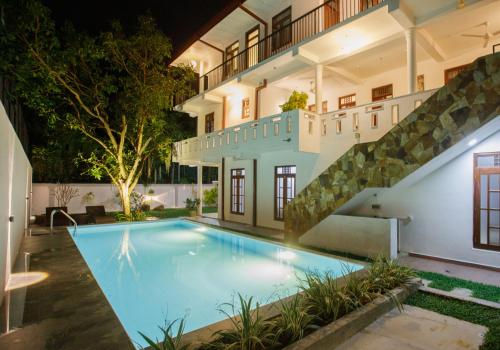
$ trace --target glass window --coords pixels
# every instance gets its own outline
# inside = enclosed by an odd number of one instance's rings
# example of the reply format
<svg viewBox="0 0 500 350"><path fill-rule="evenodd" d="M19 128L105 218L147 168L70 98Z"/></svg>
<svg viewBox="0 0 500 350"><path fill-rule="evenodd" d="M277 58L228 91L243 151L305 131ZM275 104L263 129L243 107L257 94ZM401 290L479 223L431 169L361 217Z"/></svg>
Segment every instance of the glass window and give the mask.
<svg viewBox="0 0 500 350"><path fill-rule="evenodd" d="M474 221L474 226L473 243L473 247L500 251L500 152L482 153L474 154L474 211L473 215Z"/></svg>
<svg viewBox="0 0 500 350"><path fill-rule="evenodd" d="M275 174L274 213L275 220L284 220L284 210L287 203L294 199L295 195L296 187L295 183L296 181L296 166L276 166L275 169Z"/></svg>
<svg viewBox="0 0 500 350"><path fill-rule="evenodd" d="M244 214L245 184L245 169L231 169L231 213L240 215Z"/></svg>

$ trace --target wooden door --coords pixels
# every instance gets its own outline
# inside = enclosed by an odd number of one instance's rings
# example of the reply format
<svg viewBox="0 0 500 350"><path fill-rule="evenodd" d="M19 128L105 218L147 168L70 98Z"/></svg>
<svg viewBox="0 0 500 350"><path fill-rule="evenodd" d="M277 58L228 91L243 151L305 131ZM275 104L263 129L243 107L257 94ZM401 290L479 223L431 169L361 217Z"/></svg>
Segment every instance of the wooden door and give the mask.
<svg viewBox="0 0 500 350"><path fill-rule="evenodd" d="M338 23L339 17L339 4L338 0L325 0L324 11L324 29L326 29Z"/></svg>

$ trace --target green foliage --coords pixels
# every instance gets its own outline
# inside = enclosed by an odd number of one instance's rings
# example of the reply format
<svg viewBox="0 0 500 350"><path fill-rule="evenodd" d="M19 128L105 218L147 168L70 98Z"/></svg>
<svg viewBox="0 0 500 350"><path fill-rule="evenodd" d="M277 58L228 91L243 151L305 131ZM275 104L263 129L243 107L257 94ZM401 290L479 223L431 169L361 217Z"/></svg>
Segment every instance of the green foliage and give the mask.
<svg viewBox="0 0 500 350"><path fill-rule="evenodd" d="M122 212L115 212L114 215L116 220L120 222L126 222L143 221L145 220L147 216L146 212L143 211L139 209L135 210L132 210L128 215Z"/></svg>
<svg viewBox="0 0 500 350"><path fill-rule="evenodd" d="M195 199L189 198L187 198L185 202L185 205L186 209L192 210L196 210L200 205L200 199L196 198Z"/></svg>
<svg viewBox="0 0 500 350"><path fill-rule="evenodd" d="M432 281L429 285L430 287L447 291L451 291L455 288L466 288L472 291L472 297L478 298L495 302L500 302L500 287L480 283L457 278L451 277L436 273L421 271L417 271L416 274L421 278Z"/></svg>
<svg viewBox="0 0 500 350"><path fill-rule="evenodd" d="M50 11L37 0L6 0L2 10L4 20L1 25L0 46L2 54L0 71L15 82L15 95L26 106L53 123L60 122L68 129L77 132L93 144L93 149L78 156L77 163L84 168L86 174L98 180L109 178L119 191L125 215L130 213L129 193L133 191L141 176L148 159L156 159L168 165L171 159L173 139L176 133L168 119L175 94L189 94L191 81L195 73L187 66L171 67L167 66L172 50L170 41L157 27L151 15L139 17L136 29L129 34L117 23L113 23L111 29L94 36L76 31L69 25L61 29L56 28L50 16Z"/></svg>
<svg viewBox="0 0 500 350"><path fill-rule="evenodd" d="M218 189L215 185L213 188L205 190L203 194L203 196L204 204L208 206L213 206L217 204L218 196Z"/></svg>
<svg viewBox="0 0 500 350"><path fill-rule="evenodd" d="M242 295L238 294L239 302L239 309L237 313L234 303L223 304L230 308L230 313L222 309L220 311L229 319L232 325L231 329L218 331L214 335L216 339L208 345L208 348L214 349L235 350L254 350L269 349L275 344L276 338L274 330L274 323L270 321L266 321L259 312L259 303L256 304L254 309L252 296L247 301Z"/></svg>
<svg viewBox="0 0 500 350"><path fill-rule="evenodd" d="M370 290L372 293L383 294L398 286L402 285L406 283L415 276L415 272L411 269L404 266L399 265L397 261L386 257L382 255L378 255L369 268L369 275L366 282L370 284Z"/></svg>
<svg viewBox="0 0 500 350"><path fill-rule="evenodd" d="M442 297L431 294L421 292L417 292L405 301L406 304L415 306L442 314L472 323L482 325L488 327L488 332L486 333L484 343L480 346L480 350L496 350L500 349L500 312L496 309L472 303Z"/></svg>
<svg viewBox="0 0 500 350"><path fill-rule="evenodd" d="M309 328L312 322L313 318L310 311L310 307L305 304L305 300L301 294L297 294L290 299L285 301L278 302L279 314L275 321L276 322L277 336L282 344L289 344L303 338L307 329Z"/></svg>
<svg viewBox="0 0 500 350"><path fill-rule="evenodd" d="M303 92L298 92L294 90L289 98L287 102L280 106L283 112L289 111L297 109L305 109L307 105L308 96L307 93Z"/></svg>
<svg viewBox="0 0 500 350"><path fill-rule="evenodd" d="M149 349L154 350L186 350L189 348L187 344L184 344L183 340L182 340L184 332L185 324L184 319L181 319L177 332L175 336L173 334L173 327L178 320L173 321L164 327L160 327L163 334L163 340L158 340L154 341L148 337L144 333L138 332L149 345Z"/></svg>

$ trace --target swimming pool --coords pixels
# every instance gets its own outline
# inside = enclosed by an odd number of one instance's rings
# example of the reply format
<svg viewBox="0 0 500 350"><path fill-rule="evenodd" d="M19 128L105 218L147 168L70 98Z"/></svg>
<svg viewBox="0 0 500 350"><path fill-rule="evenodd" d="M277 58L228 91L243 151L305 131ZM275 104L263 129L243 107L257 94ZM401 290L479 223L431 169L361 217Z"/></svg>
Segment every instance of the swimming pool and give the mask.
<svg viewBox="0 0 500 350"><path fill-rule="evenodd" d="M136 223L79 227L74 241L127 333L136 345L147 346L138 331L142 332L154 339L161 336L158 326L182 317L186 317L186 333L226 318L218 310L222 303L232 302L238 292L259 302L265 304L296 293L298 280L307 270L330 271L338 276L346 267L353 271L361 269L360 265L283 246L182 220L168 220L150 223Z"/></svg>

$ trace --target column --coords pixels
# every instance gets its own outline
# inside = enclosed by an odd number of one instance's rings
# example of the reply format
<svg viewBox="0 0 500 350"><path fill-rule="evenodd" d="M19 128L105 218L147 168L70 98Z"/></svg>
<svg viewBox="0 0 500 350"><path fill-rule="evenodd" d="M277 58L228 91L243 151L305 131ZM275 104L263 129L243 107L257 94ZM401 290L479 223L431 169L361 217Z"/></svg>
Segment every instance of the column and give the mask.
<svg viewBox="0 0 500 350"><path fill-rule="evenodd" d="M416 61L416 36L415 27L412 27L405 30L406 43L407 49L407 75L408 89L408 93L414 93L416 90L416 76L417 72Z"/></svg>
<svg viewBox="0 0 500 350"><path fill-rule="evenodd" d="M323 99L322 95L323 79L323 65L319 64L315 66L315 99L316 113L320 114L322 111L322 103Z"/></svg>
<svg viewBox="0 0 500 350"><path fill-rule="evenodd" d="M203 166L198 164L197 169L197 185L198 199L200 200L200 204L198 208L198 215L200 216L202 215L203 201Z"/></svg>

